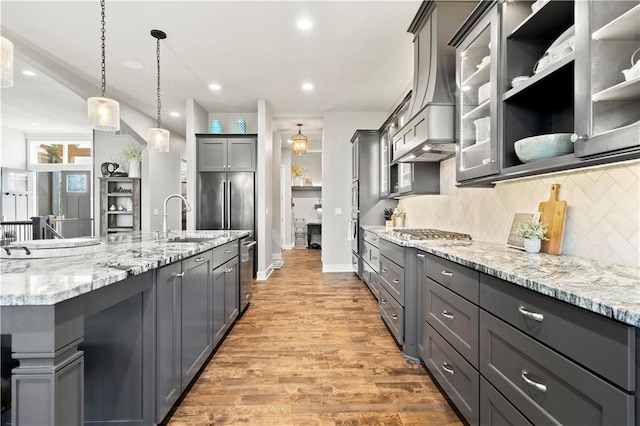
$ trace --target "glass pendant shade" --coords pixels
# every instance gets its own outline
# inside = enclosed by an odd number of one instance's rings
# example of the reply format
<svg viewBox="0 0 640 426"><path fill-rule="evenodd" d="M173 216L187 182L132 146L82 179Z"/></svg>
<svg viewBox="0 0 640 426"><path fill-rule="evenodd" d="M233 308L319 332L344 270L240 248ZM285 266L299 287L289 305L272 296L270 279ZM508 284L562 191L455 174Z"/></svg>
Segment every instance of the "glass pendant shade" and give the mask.
<svg viewBox="0 0 640 426"><path fill-rule="evenodd" d="M13 87L14 58L14 47L12 42L3 37L0 37L0 87Z"/></svg>
<svg viewBox="0 0 640 426"><path fill-rule="evenodd" d="M96 130L103 131L120 131L120 118L119 103L111 99L103 97L91 97L87 99L89 124Z"/></svg>
<svg viewBox="0 0 640 426"><path fill-rule="evenodd" d="M149 128L147 132L147 137L148 149L160 152L170 152L170 132L167 130L159 128Z"/></svg>
<svg viewBox="0 0 640 426"><path fill-rule="evenodd" d="M291 138L292 142L291 148L293 153L301 155L306 153L308 145L308 140L306 136L302 134L300 128L298 133ZM302 124L297 124L301 128Z"/></svg>

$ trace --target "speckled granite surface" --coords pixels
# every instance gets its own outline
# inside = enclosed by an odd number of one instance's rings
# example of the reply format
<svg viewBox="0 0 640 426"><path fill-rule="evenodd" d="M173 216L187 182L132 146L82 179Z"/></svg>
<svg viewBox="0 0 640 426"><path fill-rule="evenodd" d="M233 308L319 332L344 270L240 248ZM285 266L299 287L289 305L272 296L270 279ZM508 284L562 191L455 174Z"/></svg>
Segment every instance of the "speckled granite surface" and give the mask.
<svg viewBox="0 0 640 426"><path fill-rule="evenodd" d="M145 272L224 244L248 235L249 231L198 231L194 232L172 232L169 238L180 237L212 238L211 240L190 243L180 242L172 242L167 239L155 239L153 235L148 235L139 233L115 234L100 239L102 243L87 254L45 259L36 259L0 260L0 306L31 305L51 305Z"/></svg>
<svg viewBox="0 0 640 426"><path fill-rule="evenodd" d="M499 244L475 241L406 241L390 236L386 227L367 226L363 228L376 232L381 238L406 247L413 247L502 279L509 282L619 321L635 326L640 328L640 268L632 266L619 265L575 257L540 254L531 254Z"/></svg>

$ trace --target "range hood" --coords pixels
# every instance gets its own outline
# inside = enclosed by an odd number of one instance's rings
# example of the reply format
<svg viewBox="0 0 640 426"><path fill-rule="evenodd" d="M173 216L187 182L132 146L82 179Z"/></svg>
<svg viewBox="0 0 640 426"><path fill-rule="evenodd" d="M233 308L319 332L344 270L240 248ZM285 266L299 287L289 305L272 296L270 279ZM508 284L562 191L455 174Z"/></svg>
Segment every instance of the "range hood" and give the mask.
<svg viewBox="0 0 640 426"><path fill-rule="evenodd" d="M392 135L393 163L404 162L419 162L423 161L438 162L455 155L455 49L448 45L449 41L476 6L478 2L452 1L424 1L407 30L414 35L414 76L411 101L405 115L410 119Z"/></svg>

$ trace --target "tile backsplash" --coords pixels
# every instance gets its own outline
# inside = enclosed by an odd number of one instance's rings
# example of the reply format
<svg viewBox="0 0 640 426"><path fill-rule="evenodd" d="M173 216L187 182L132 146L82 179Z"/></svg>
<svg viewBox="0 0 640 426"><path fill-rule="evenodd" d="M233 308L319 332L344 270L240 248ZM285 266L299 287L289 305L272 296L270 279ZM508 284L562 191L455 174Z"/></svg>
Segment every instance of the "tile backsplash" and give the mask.
<svg viewBox="0 0 640 426"><path fill-rule="evenodd" d="M441 163L441 195L408 197L399 202L406 209L405 227L427 227L469 233L475 240L502 243L506 241L515 212L537 212L539 202L548 200L552 183L560 183L559 199L567 201L568 207L563 243L562 254L582 257L630 265L640 266L640 161L635 161L550 174L497 183L495 188L457 188L455 176L456 169L455 158Z"/></svg>

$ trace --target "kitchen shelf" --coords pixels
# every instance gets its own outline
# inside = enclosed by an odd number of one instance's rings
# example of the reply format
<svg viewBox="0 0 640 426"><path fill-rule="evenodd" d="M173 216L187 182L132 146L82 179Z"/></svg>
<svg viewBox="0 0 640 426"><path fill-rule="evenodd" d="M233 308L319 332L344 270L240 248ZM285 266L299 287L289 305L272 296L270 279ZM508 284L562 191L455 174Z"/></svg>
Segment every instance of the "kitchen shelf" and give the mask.
<svg viewBox="0 0 640 426"><path fill-rule="evenodd" d="M640 40L640 5L637 5L605 25L593 33L592 36L593 40Z"/></svg>
<svg viewBox="0 0 640 426"><path fill-rule="evenodd" d="M320 191L322 190L322 186L312 186L308 185L310 186L293 186L291 187L292 191L296 192L309 191Z"/></svg>
<svg viewBox="0 0 640 426"><path fill-rule="evenodd" d="M490 115L490 99L489 99L462 116L463 120L475 118L481 118Z"/></svg>
<svg viewBox="0 0 640 426"><path fill-rule="evenodd" d="M575 52L572 52L540 72L531 76L527 81L505 92L503 98L505 101L526 91L535 85L553 75L558 71L575 61Z"/></svg>
<svg viewBox="0 0 640 426"><path fill-rule="evenodd" d="M509 34L508 38L527 39L540 39L542 35L551 39L560 34L574 24L574 1L556 1L552 0L543 5L540 9L532 13L517 27Z"/></svg>
<svg viewBox="0 0 640 426"><path fill-rule="evenodd" d="M490 72L490 61L470 75L462 84L462 87L469 86L475 86L483 84L489 82Z"/></svg>
<svg viewBox="0 0 640 426"><path fill-rule="evenodd" d="M592 102L607 101L636 101L640 100L640 77L617 84L613 86L592 95Z"/></svg>
<svg viewBox="0 0 640 426"><path fill-rule="evenodd" d="M112 215L132 215L135 213L131 211L108 211L107 214Z"/></svg>
<svg viewBox="0 0 640 426"><path fill-rule="evenodd" d="M132 197L134 193L130 192L110 192L106 194L108 195L106 196L113 197Z"/></svg>

